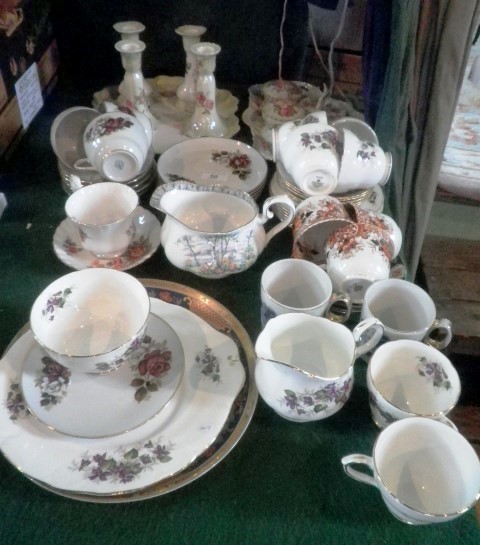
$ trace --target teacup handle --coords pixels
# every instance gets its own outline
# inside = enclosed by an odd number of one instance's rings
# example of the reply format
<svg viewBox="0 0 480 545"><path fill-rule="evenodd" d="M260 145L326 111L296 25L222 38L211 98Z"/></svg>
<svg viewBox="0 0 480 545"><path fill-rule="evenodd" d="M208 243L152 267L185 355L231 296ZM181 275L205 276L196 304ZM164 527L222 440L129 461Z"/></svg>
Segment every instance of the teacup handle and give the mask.
<svg viewBox="0 0 480 545"><path fill-rule="evenodd" d="M332 294L329 303L325 312L325 316L330 320L334 322L340 323L344 323L349 319L351 312L352 307L352 303L349 295L345 293L340 292Z"/></svg>
<svg viewBox="0 0 480 545"><path fill-rule="evenodd" d="M456 431L458 431L458 429L456 425L448 418L442 415L443 416L436 417L432 417L432 419L442 423L450 427Z"/></svg>
<svg viewBox="0 0 480 545"><path fill-rule="evenodd" d="M288 217L269 230L266 236L265 247L273 237L288 226L292 221L295 211L295 203L286 195L280 195L278 196L270 197L266 199L263 205L262 212L259 219L260 219L261 223L265 223L275 215L270 209L274 204L282 204L288 207Z"/></svg>
<svg viewBox="0 0 480 545"><path fill-rule="evenodd" d="M375 318L366 318L357 325L353 330L353 334L356 344L356 357L358 357L365 354L374 348L382 338L384 331L383 324ZM362 338L368 330L373 330L372 335L366 335L365 338Z"/></svg>
<svg viewBox="0 0 480 545"><path fill-rule="evenodd" d="M80 170L94 171L96 170L90 163L87 158L82 158L75 161L74 166L75 169Z"/></svg>
<svg viewBox="0 0 480 545"><path fill-rule="evenodd" d="M452 323L446 317L441 319L436 319L423 340L424 343L433 347L439 350L446 348L452 340Z"/></svg>
<svg viewBox="0 0 480 545"><path fill-rule="evenodd" d="M363 472L350 467L351 464L362 464L367 466L373 473L374 469L372 457L360 454L352 454L343 457L341 461L344 470L349 476L358 481L377 487L377 484L373 476L367 474Z"/></svg>

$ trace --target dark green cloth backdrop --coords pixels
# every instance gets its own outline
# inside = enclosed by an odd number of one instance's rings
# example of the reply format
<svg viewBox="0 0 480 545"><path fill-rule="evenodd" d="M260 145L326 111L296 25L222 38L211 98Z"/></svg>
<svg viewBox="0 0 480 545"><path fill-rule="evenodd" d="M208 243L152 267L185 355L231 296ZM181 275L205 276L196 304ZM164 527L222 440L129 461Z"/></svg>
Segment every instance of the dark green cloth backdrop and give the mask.
<svg viewBox="0 0 480 545"><path fill-rule="evenodd" d="M480 541L480 531L473 511L450 523L425 527L412 527L399 522L388 513L376 489L352 480L343 473L340 458L352 452L370 454L378 432L370 418L365 380L365 364L360 360L356 363L354 391L348 403L339 413L324 421L306 424L293 423L282 419L260 400L249 428L234 450L214 469L193 483L167 495L137 503L98 505L65 499L37 487L0 456L0 545L78 545L225 544L326 545L334 544L431 545L477 545ZM47 102L8 164L4 165L0 186L8 201L8 207L0 221L0 348L2 352L16 332L27 322L30 308L35 298L48 283L71 270L56 258L52 248L52 239L55 229L63 219L66 196L62 189L49 141L49 130L55 116L68 106L89 103L74 93L66 95L58 88ZM160 248L150 260L130 271L134 276L169 280L191 286L215 298L235 314L254 341L260 330L259 284L262 271L273 260L289 257L291 248L291 232L286 230L272 241L251 269L241 274L217 281L201 279L173 268ZM148 203L148 194L141 201Z"/></svg>

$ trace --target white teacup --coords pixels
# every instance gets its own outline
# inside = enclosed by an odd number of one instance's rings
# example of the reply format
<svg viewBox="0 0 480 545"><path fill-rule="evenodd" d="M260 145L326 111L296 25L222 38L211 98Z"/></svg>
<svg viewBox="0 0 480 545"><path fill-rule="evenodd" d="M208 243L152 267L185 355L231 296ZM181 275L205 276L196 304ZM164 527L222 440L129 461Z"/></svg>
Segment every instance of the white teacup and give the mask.
<svg viewBox="0 0 480 545"><path fill-rule="evenodd" d="M296 259L283 259L273 263L264 270L261 280L261 320L263 328L268 320L278 315L287 313L300 312L314 316L325 316L334 321L343 322L349 318L351 306L349 297L344 294L334 294L332 290L332 283L326 272L312 262Z"/></svg>
<svg viewBox="0 0 480 545"><path fill-rule="evenodd" d="M307 195L327 195L336 189L340 166L339 157L336 149L338 133L334 127L321 123L308 123L304 125L296 126L294 122L287 122L278 129L274 129L272 140L274 160L280 160L298 187Z"/></svg>
<svg viewBox="0 0 480 545"><path fill-rule="evenodd" d="M372 419L381 429L396 421L411 416L422 416L435 419L454 427L454 425L446 416L457 403L461 390L460 380L456 370L447 357L434 348L418 341L400 340L388 342L376 349L369 362L367 374L367 382Z"/></svg>
<svg viewBox="0 0 480 545"><path fill-rule="evenodd" d="M127 249L133 235L132 223L134 218L134 214L138 204L138 194L131 188L123 184L112 182L104 182L82 187L67 198L65 208L68 218L77 226L80 239L85 250L89 251L99 258L113 258L122 255Z"/></svg>
<svg viewBox="0 0 480 545"><path fill-rule="evenodd" d="M91 121L85 130L83 142L87 160L81 159L75 163L75 168L89 170L94 169L107 179L117 182L126 182L135 177L142 169L150 147L146 132L141 122L130 114L120 111L103 113Z"/></svg>
<svg viewBox="0 0 480 545"><path fill-rule="evenodd" d="M384 151L375 143L361 139L348 129L342 129L343 135L343 153L341 157L341 163L336 191L341 193L369 187L374 187L376 185L383 185L388 181L392 167L392 158L390 153Z"/></svg>
<svg viewBox="0 0 480 545"><path fill-rule="evenodd" d="M347 474L358 481L378 487L388 510L397 518L409 524L418 525L450 521L466 512L480 498L480 463L477 455L471 445L459 432L444 424L427 418L413 417L395 422L381 432L374 446L372 456L353 454L343 457L341 461ZM362 464L368 467L373 476L353 468L351 464Z"/></svg>
<svg viewBox="0 0 480 545"><path fill-rule="evenodd" d="M352 304L361 305L367 289L375 282L388 278L390 274L390 263L393 252L393 246L385 237L383 233L366 225L347 225L336 230L330 237L326 245L327 253L327 272L331 279L334 290L347 293L350 297Z"/></svg>
<svg viewBox="0 0 480 545"><path fill-rule="evenodd" d="M361 314L362 319L374 317L381 321L384 326L384 335L390 340L396 340L405 339L422 341L440 350L448 346L452 338L451 322L447 318L437 319L435 305L429 294L419 286L406 280L389 278L372 284L365 293Z"/></svg>
<svg viewBox="0 0 480 545"><path fill-rule="evenodd" d="M339 411L350 397L353 385L353 370L355 359L373 348L382 336L383 327L376 319L366 320L358 324L352 332L345 326L322 317L313 316L302 313L289 313L280 315L269 320L257 339L255 346L256 356L255 379L258 390L264 401L278 414L284 418L297 422L309 422L326 418Z"/></svg>

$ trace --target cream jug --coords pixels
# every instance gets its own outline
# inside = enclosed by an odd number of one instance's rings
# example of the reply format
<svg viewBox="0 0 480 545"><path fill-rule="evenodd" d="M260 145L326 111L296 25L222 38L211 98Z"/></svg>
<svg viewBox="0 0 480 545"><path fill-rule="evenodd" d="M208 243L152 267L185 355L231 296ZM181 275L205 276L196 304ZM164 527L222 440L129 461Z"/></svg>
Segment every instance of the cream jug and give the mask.
<svg viewBox="0 0 480 545"><path fill-rule="evenodd" d="M295 205L289 197L282 195L266 199L261 214L254 199L247 193L222 186L210 185L199 185L187 182L173 182L159 186L154 192L150 201L151 206L165 213L166 217L162 225L161 242L168 260L177 267L205 278L220 278L243 271L251 266L272 238L290 224L295 210ZM288 210L288 216L282 221L266 232L263 225L274 216L271 207L276 204L283 204Z"/></svg>
<svg viewBox="0 0 480 545"><path fill-rule="evenodd" d="M376 346L383 334L383 326L377 319L363 320L351 331L344 325L331 321L326 318L299 313L287 313L275 317L269 320L257 339L255 346L256 357L255 380L259 392L265 402L278 414L284 418L297 422L309 422L326 418L339 411L350 397L353 385L353 370L355 359L364 354Z"/></svg>

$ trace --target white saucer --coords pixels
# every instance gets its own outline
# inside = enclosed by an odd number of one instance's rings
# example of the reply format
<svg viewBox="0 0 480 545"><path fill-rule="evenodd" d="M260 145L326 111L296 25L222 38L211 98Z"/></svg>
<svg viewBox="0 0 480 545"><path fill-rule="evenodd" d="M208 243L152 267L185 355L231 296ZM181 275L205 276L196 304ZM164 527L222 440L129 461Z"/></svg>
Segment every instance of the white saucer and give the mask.
<svg viewBox="0 0 480 545"><path fill-rule="evenodd" d="M75 373L52 360L37 343L33 344L25 359L21 383L22 393L30 411L48 427L61 433L81 438L104 438L127 432L143 424L162 410L171 399L180 384L185 364L183 347L175 331L161 318L151 314L148 321L146 333L141 343L131 349L128 359L115 371L102 375Z"/></svg>
<svg viewBox="0 0 480 545"><path fill-rule="evenodd" d="M103 259L82 248L80 237L76 226L67 218L63 220L56 230L53 239L53 247L56 255L62 262L71 267L78 270L97 267L112 268L123 271L136 266L148 259L158 249L160 242L161 224L154 214L141 207L137 207L136 214L133 224L135 231L132 241L124 254L116 258L110 259Z"/></svg>
<svg viewBox="0 0 480 545"><path fill-rule="evenodd" d="M383 212L385 198L384 193L381 187L377 184L373 189L372 194L365 200L358 204L363 209L370 211L379 213Z"/></svg>
<svg viewBox="0 0 480 545"><path fill-rule="evenodd" d="M265 159L253 148L239 141L223 138L206 137L188 140L175 145L161 155L158 161L158 172L162 181L166 183L178 180L184 180L199 184L217 184L257 195L265 182L268 168Z"/></svg>

